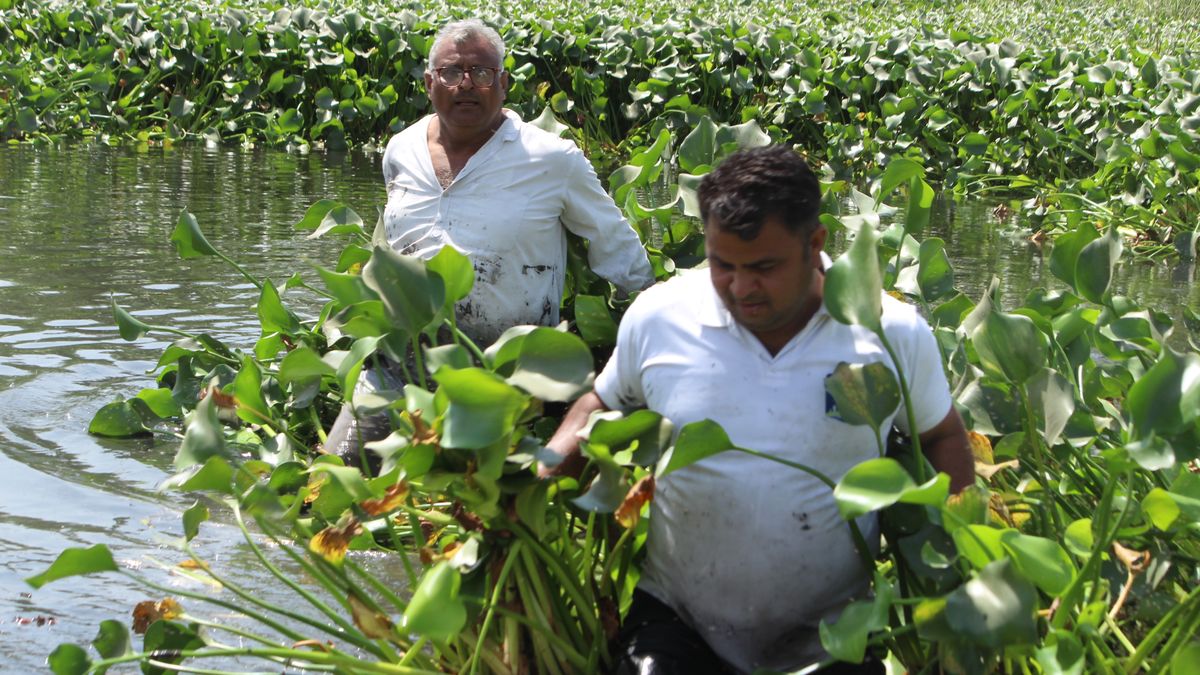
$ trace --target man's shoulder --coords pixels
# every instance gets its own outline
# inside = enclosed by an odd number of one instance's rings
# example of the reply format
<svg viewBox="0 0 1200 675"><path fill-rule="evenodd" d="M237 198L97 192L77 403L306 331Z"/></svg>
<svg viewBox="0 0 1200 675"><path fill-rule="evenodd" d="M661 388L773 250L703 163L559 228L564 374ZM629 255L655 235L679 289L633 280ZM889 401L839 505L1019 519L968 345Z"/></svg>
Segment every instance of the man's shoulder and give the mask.
<svg viewBox="0 0 1200 675"><path fill-rule="evenodd" d="M567 157L577 155L582 156L582 152L574 142L547 131L531 123L524 121L514 112L506 109L506 114L513 124L515 133L524 147L534 150L546 156L558 156Z"/></svg>
<svg viewBox="0 0 1200 675"><path fill-rule="evenodd" d="M657 320L674 321L680 316L694 316L707 302L712 294L709 276L705 270L688 269L665 281L656 284L642 291L632 303L626 316L638 320Z"/></svg>
<svg viewBox="0 0 1200 675"><path fill-rule="evenodd" d="M385 147L385 154L396 151L401 148L410 147L419 141L424 141L427 130L428 119L432 116L427 115L418 119L392 136Z"/></svg>

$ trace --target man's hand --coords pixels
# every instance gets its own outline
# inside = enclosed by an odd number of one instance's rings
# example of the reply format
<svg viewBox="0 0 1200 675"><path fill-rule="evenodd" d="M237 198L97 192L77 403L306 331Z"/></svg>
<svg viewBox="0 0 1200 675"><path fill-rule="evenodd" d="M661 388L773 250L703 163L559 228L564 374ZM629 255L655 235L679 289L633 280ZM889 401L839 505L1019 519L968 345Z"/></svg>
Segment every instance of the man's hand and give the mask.
<svg viewBox="0 0 1200 675"><path fill-rule="evenodd" d="M964 424L956 409L952 406L946 416L936 425L919 436L923 453L937 471L948 473L951 480L951 492L955 494L974 484L974 462Z"/></svg>
<svg viewBox="0 0 1200 675"><path fill-rule="evenodd" d="M586 462L579 449L580 439L578 435L587 423L593 412L609 410L602 400L593 392L589 392L574 403L564 417L559 427L545 447L563 458L560 463L552 467L542 464L538 465L538 476L544 478L563 476L579 477Z"/></svg>

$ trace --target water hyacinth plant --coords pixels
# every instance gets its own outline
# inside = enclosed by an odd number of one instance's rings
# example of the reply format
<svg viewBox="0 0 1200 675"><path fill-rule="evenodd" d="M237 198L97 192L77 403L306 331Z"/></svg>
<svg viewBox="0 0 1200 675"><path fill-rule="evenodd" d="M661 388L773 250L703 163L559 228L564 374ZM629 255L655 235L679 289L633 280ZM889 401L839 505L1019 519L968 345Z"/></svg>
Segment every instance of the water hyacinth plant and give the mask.
<svg viewBox="0 0 1200 675"><path fill-rule="evenodd" d="M293 148L376 146L428 109L420 79L434 30L449 15L476 13L499 27L511 48L505 64L513 83L506 102L528 119L550 110L599 162L612 165L653 143L664 125L679 134L709 117L716 126L753 122L778 140L813 148L838 178L861 183L876 179L894 154L920 158L932 178L960 192L999 191L1039 218L1041 234L1060 235L1084 221L1116 222L1131 249L1146 255L1196 257L1200 208L1200 110L1194 9L1157 4L1150 12L1102 0L1075 7L1033 7L1001 0L967 5L903 0L777 8L761 3L697 3L670 11L625 3L592 4L585 16L565 2L518 8L421 6L401 7L324 2L285 8L222 3L68 5L55 0L0 3L0 108L0 136L13 142L95 138L112 142L171 143L183 140Z"/></svg>
<svg viewBox="0 0 1200 675"><path fill-rule="evenodd" d="M330 199L313 205L297 227L313 236L350 237L334 268L316 270L317 284L295 275L282 286L256 277L261 338L248 347L145 323L114 303L114 316L126 340L157 330L180 336L157 362L157 386L101 409L89 429L115 436L171 432L170 420L186 419L174 475L163 487L207 495L184 515L181 573L216 584L220 593L180 590L123 568L105 547L67 550L33 585L83 573L120 573L145 582L161 599L136 609L134 628L146 633L137 647L124 623L104 622L92 647L64 644L49 657L55 673L83 673L137 661L150 673L180 667L219 669L257 659L282 667L349 672L597 672L609 663L608 645L635 582L655 478L718 452L739 451L717 425L705 421L676 430L651 411L596 417L582 449L590 464L581 479L538 480L532 470L557 422L543 403L569 401L588 390L594 366L591 349L610 346L621 306L576 266L567 303L581 337L560 328L513 327L493 345L475 345L454 327L453 303L468 294L474 277L470 262L449 247L427 262L399 255L366 231L355 211ZM826 302L836 319L875 328L884 290L920 306L935 329L958 406L972 431L978 484L954 498L913 447L888 439L878 422L905 400L905 373L878 368L841 367L827 385L843 420L874 426L882 454L829 485L846 520L879 510L886 541L878 559L863 550L875 580L873 598L850 605L839 622L820 628L832 658L858 662L869 648L885 648L910 672L1188 672L1200 649L1199 537L1200 357L1194 337L1177 336L1169 316L1111 292L1112 271L1124 252L1121 233L1081 220L1056 243L1050 265L1062 288L1034 291L1017 308L1001 308L996 283L978 300L959 294L941 240L922 239L934 193L920 158L895 156L866 193L832 179L825 189L851 195L856 213L826 213L822 221L854 241L828 272ZM704 243L692 212L697 179L731 150L772 140L757 124L723 125L704 120L676 137L666 123L613 174L614 195L647 240L659 278L699 262ZM295 605L269 604L191 548L215 508L232 515L260 563L295 599ZM390 416L394 431L354 468L314 450L341 404ZM354 394L356 381L380 354L407 366L403 390ZM185 212L170 236L182 258L229 258L209 244L196 220ZM399 559L404 578L380 578L363 567L358 551L379 551ZM295 288L321 298L310 319L283 300ZM667 184L665 204L645 206L647 185ZM887 206L900 193L904 210Z"/></svg>

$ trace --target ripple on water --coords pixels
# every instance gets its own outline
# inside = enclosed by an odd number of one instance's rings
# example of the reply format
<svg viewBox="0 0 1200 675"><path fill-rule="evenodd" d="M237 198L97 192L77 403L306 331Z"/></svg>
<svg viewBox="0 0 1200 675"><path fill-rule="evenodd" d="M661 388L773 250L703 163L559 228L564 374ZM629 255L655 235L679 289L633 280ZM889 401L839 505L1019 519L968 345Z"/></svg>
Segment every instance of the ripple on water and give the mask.
<svg viewBox="0 0 1200 675"><path fill-rule="evenodd" d="M12 287L16 285L16 283L8 280L0 279L0 288Z"/></svg>

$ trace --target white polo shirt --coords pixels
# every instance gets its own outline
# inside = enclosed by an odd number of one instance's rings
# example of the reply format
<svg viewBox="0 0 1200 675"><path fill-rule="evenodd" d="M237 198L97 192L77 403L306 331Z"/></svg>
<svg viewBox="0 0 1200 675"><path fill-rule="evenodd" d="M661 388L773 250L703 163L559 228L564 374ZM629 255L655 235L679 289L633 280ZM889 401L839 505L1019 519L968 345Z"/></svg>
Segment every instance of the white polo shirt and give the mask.
<svg viewBox="0 0 1200 675"><path fill-rule="evenodd" d="M659 482L651 510L646 564L640 587L675 609L728 664L746 673L759 668L790 671L825 657L816 630L821 618L834 619L845 604L868 586L846 522L839 516L830 489L807 473L740 452L724 452L673 473ZM869 330L837 323L824 306L778 354L772 357L753 334L735 322L714 291L707 270L696 270L642 292L621 321L616 352L595 382L595 391L609 408L627 411L645 406L665 416L679 427L708 418L720 423L735 444L809 465L836 482L853 466L879 455L873 432L866 426L852 426L825 414L832 406L823 382L840 363L892 362L879 341ZM882 322L911 386L919 433L934 427L950 410L951 400L935 338L915 309L885 295ZM877 547L879 526L872 515L858 520L865 537ZM903 429L907 421L903 413L894 421Z"/></svg>
<svg viewBox="0 0 1200 675"><path fill-rule="evenodd" d="M457 319L462 330L487 345L509 327L523 324L556 325L565 281L566 239L564 228L589 240L589 262L592 270L627 292L644 288L654 280L642 243L601 185L591 165L574 144L521 121L513 111L505 110L505 121L444 190L437 180L428 148L427 135L431 114L390 139L383 158L383 172L388 194L384 223L388 240L397 251L429 259L447 243L471 257L477 276L472 292L457 307Z"/></svg>

